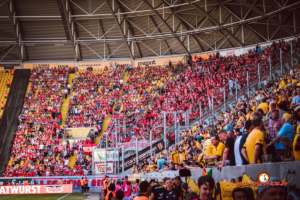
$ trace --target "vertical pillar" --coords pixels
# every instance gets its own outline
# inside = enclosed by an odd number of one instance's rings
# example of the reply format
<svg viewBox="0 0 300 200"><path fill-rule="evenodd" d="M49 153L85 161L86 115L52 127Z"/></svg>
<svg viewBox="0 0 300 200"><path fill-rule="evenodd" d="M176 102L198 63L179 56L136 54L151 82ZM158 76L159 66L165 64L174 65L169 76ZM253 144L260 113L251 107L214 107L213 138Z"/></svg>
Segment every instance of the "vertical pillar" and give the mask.
<svg viewBox="0 0 300 200"><path fill-rule="evenodd" d="M105 147L105 176L107 173L107 151Z"/></svg>
<svg viewBox="0 0 300 200"><path fill-rule="evenodd" d="M174 122L175 127L174 131L175 130L174 134L175 136L175 145L177 142L177 136L176 123L177 125L176 121L177 123L176 116L176 112L174 112L174 120L175 124Z"/></svg>
<svg viewBox="0 0 300 200"><path fill-rule="evenodd" d="M122 173L124 173L124 146L122 143Z"/></svg>
<svg viewBox="0 0 300 200"><path fill-rule="evenodd" d="M106 144L105 148L108 148L108 133L106 133Z"/></svg>
<svg viewBox="0 0 300 200"><path fill-rule="evenodd" d="M261 85L260 74L260 63L258 63L258 75L259 81L259 85Z"/></svg>
<svg viewBox="0 0 300 200"><path fill-rule="evenodd" d="M138 138L136 138L136 165L138 165Z"/></svg>
<svg viewBox="0 0 300 200"><path fill-rule="evenodd" d="M167 145L166 136L166 113L164 110L164 141L165 149Z"/></svg>
<svg viewBox="0 0 300 200"><path fill-rule="evenodd" d="M211 100L212 104L212 111L211 109L212 113L212 117L214 117L214 99L213 98L214 96L212 92L212 102Z"/></svg>
<svg viewBox="0 0 300 200"><path fill-rule="evenodd" d="M294 65L293 62L294 64L293 59L293 40L291 40L291 64L293 69Z"/></svg>
<svg viewBox="0 0 300 200"><path fill-rule="evenodd" d="M224 103L224 113L226 110L226 94L225 87L224 85L223 89Z"/></svg>
<svg viewBox="0 0 300 200"><path fill-rule="evenodd" d="M152 128L150 131L150 153L151 161L153 157L152 152Z"/></svg>
<svg viewBox="0 0 300 200"><path fill-rule="evenodd" d="M126 135L126 121L124 116L123 123L123 134Z"/></svg>
<svg viewBox="0 0 300 200"><path fill-rule="evenodd" d="M200 100L200 106L199 104L200 110L200 121L199 122L201 126L202 122L202 118L201 120L202 114L201 115L202 110L201 104L202 104Z"/></svg>
<svg viewBox="0 0 300 200"><path fill-rule="evenodd" d="M282 59L282 51L280 47L280 58L281 72L281 76L283 76L283 72Z"/></svg>
<svg viewBox="0 0 300 200"><path fill-rule="evenodd" d="M250 98L250 92L249 79L249 71L247 71L247 88L248 94L248 98Z"/></svg>
<svg viewBox="0 0 300 200"><path fill-rule="evenodd" d="M236 102L238 102L238 96L237 91L238 93L237 83L237 79L235 79L235 83L236 95Z"/></svg>
<svg viewBox="0 0 300 200"><path fill-rule="evenodd" d="M269 66L270 76L270 80L272 77L272 69L271 56L269 56Z"/></svg>

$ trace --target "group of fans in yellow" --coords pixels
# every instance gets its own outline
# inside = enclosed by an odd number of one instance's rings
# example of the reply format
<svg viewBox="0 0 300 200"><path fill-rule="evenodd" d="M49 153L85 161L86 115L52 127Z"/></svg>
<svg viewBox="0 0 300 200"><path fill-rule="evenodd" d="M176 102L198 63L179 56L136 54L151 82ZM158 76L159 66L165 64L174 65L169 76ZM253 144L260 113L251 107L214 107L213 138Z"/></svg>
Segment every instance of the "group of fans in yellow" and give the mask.
<svg viewBox="0 0 300 200"><path fill-rule="evenodd" d="M263 80L259 88L253 96L245 101L238 102L230 112L220 113L219 119L214 119L212 124L209 125L196 123L193 128L182 132L180 143L169 147L168 146L166 151L153 156L153 159L144 160L133 167L133 174L156 172L171 171L177 171L181 169L191 169L204 168L205 171L214 167L220 170L225 166L233 166L250 165L262 163L269 163L295 161L300 160L300 139L299 135L300 127L300 64L274 80ZM211 177L210 171L202 175L209 174L200 178L199 179L196 193L199 193L198 187L202 191L201 187L205 187L204 191L212 191L207 197L201 196L207 194L200 191L200 198L192 191L184 189L187 183L183 183L180 177L175 177L175 179L165 178L163 183L167 188L161 187L161 185L152 180L145 187L151 185L150 194L152 200L162 200L163 198L175 200L185 197L190 200L198 199L213 199L212 196L218 199L218 189L217 185ZM256 190L238 187L234 188L231 184L228 195L223 191L219 191L220 195L225 199L286 199L286 191L280 187L257 187ZM168 194L170 187L177 194L173 196L159 198L158 191L163 190ZM281 181L274 177L270 177L274 181ZM168 190L168 180L172 180L170 186ZM252 180L248 177L242 177L249 180ZM178 190L176 182L180 185ZM227 184L223 182L217 184ZM152 184L156 184L154 188Z"/></svg>

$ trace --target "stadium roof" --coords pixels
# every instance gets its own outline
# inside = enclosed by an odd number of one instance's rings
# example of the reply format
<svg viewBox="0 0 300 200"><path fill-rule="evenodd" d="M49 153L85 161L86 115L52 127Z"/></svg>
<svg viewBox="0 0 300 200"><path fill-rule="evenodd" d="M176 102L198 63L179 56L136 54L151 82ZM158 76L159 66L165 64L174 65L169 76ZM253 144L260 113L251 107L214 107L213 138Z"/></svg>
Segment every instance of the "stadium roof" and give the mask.
<svg viewBox="0 0 300 200"><path fill-rule="evenodd" d="M0 62L11 61L57 60L80 61L88 60L135 59L149 57L184 55L229 48L238 47L294 36L300 33L300 0L165 0L39 0L0 0Z"/></svg>

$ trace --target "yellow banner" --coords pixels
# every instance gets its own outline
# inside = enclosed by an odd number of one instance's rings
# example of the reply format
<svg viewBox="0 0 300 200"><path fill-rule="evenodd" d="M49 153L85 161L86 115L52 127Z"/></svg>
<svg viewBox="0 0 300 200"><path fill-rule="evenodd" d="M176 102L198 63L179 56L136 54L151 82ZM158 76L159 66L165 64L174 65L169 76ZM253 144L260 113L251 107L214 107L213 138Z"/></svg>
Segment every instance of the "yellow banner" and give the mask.
<svg viewBox="0 0 300 200"><path fill-rule="evenodd" d="M28 64L26 63L22 66L25 68L30 68L30 69L38 67L45 68L51 68L66 67L73 67L76 65L73 63L32 63Z"/></svg>
<svg viewBox="0 0 300 200"><path fill-rule="evenodd" d="M161 65L169 65L169 61L173 62L171 63L173 64L177 64L179 60L180 61L182 62L182 61L184 57L172 57L168 58L162 58L156 59L140 60L136 60L135 63L135 67L139 66L143 67L142 66L150 65L148 66Z"/></svg>
<svg viewBox="0 0 300 200"><path fill-rule="evenodd" d="M94 132L94 128L67 128L65 132L65 138L68 139L85 139L91 136Z"/></svg>
<svg viewBox="0 0 300 200"><path fill-rule="evenodd" d="M96 68L104 68L105 66L109 67L113 67L115 63L118 65L122 65L127 66L131 65L131 61L115 61L117 62L112 61L110 62L92 62L82 63L78 63L78 68L81 69L85 69L89 67L91 67L95 69Z"/></svg>

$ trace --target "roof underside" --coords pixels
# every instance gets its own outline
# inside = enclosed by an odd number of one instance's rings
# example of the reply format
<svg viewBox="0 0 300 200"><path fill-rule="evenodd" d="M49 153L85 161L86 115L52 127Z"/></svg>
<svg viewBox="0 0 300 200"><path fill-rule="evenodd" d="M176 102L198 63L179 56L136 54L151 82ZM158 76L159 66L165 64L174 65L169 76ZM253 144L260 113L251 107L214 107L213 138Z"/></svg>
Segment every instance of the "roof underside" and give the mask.
<svg viewBox="0 0 300 200"><path fill-rule="evenodd" d="M14 61L49 60L72 60L79 61L83 60L134 59L146 57L171 56L182 54L191 54L244 46L298 35L300 31L300 0L246 0L223 0L108 0L45 0L41 1L31 0L0 0L0 62Z"/></svg>

